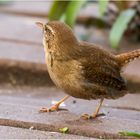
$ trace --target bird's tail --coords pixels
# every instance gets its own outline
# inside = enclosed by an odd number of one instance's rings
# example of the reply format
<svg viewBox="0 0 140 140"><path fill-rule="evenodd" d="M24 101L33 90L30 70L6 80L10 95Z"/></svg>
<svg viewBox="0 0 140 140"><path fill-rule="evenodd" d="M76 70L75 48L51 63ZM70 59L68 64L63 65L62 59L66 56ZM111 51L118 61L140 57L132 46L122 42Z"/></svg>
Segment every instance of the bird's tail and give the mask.
<svg viewBox="0 0 140 140"><path fill-rule="evenodd" d="M140 49L135 50L130 52L124 53L117 55L116 56L116 57L120 63L121 66L123 66L134 60L138 58L140 58Z"/></svg>

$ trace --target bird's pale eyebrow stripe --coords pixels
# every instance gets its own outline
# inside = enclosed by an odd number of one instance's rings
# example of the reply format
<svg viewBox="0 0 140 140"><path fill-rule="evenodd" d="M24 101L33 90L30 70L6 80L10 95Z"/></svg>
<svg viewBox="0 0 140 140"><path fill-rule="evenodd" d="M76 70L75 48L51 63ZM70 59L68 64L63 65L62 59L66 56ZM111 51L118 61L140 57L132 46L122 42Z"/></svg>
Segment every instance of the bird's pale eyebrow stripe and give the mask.
<svg viewBox="0 0 140 140"><path fill-rule="evenodd" d="M54 31L51 26L47 25L46 24L45 28L50 30L53 35L54 35Z"/></svg>

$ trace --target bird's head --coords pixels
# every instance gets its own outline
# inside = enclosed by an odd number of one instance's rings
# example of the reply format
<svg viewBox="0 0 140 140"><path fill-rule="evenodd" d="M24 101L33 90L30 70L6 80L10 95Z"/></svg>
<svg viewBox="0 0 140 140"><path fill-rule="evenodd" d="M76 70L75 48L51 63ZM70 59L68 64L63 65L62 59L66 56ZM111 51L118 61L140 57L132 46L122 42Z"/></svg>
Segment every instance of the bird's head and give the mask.
<svg viewBox="0 0 140 140"><path fill-rule="evenodd" d="M35 23L40 27L42 28L43 32L43 41L44 47L47 47L47 49L55 49L63 51L71 49L75 46L78 42L73 32L69 26L61 22L57 21L51 21L45 24L39 22Z"/></svg>

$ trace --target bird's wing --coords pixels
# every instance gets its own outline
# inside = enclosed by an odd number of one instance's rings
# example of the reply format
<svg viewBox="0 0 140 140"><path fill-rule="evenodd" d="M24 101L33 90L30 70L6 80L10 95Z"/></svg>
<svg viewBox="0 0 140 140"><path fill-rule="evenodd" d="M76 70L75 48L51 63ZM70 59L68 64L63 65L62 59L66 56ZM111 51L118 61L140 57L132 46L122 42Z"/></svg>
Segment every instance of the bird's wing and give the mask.
<svg viewBox="0 0 140 140"><path fill-rule="evenodd" d="M91 45L87 43L80 44L83 49L83 53L84 53L83 57L81 57L82 66L83 70L83 76L87 82L96 84L102 86L109 87L118 90L124 90L126 89L126 85L124 80L121 76L120 73L120 69L119 65L116 60L114 56L107 52L108 51L103 50L97 46ZM86 46L86 50L85 48Z"/></svg>

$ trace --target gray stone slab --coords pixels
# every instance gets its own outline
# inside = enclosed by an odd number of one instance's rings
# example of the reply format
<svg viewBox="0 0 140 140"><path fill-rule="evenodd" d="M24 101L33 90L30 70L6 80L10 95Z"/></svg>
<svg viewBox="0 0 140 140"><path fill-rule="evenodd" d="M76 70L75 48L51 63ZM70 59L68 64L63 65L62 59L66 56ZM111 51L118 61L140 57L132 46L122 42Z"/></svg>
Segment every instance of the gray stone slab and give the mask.
<svg viewBox="0 0 140 140"><path fill-rule="evenodd" d="M45 55L44 52L43 47L42 45L38 46L36 46L28 44L19 44L10 42L6 42L0 41L0 58L3 59L12 59L31 62L41 63L45 63L44 56Z"/></svg>
<svg viewBox="0 0 140 140"><path fill-rule="evenodd" d="M5 106L1 104L0 119L0 124L3 125L12 126L16 127L29 128L33 126L35 129L52 131L56 131L58 132L60 128L67 127L68 127L70 131L69 132L70 134L74 134L101 138L99 137L108 138L118 138L118 132L123 131L131 131L140 132L140 128L139 127L140 121L136 120L123 119L107 117L98 119L96 120L87 120L79 119L79 116L74 115L73 113L60 111L62 112L46 113L38 113L37 110L39 108L34 108L26 106L27 107L20 105L14 105L10 104Z"/></svg>
<svg viewBox="0 0 140 140"><path fill-rule="evenodd" d="M14 1L12 2L11 2L8 4L0 7L0 11L2 12L12 14L10 13L19 14L29 15L36 16L45 16L43 17L47 16L48 11L52 2L50 1Z"/></svg>
<svg viewBox="0 0 140 140"><path fill-rule="evenodd" d="M0 14L0 18L2 19L0 23L0 31L1 29L0 36L0 58L6 58L20 60L44 63L44 52L42 42L42 32L35 24L36 21L44 21L46 20L41 20L38 18L25 17L11 16Z"/></svg>
<svg viewBox="0 0 140 140"><path fill-rule="evenodd" d="M91 138L82 136L74 135L64 134L56 132L52 132L44 131L34 130L34 128L32 127L28 129L19 128L4 126L0 126L0 139L89 139L93 140L96 138Z"/></svg>
<svg viewBox="0 0 140 140"><path fill-rule="evenodd" d="M14 91L15 93L4 91L4 90L0 92L0 124L5 125L25 128L29 128L33 125L35 129L42 130L51 131L55 131L59 132L59 128L66 127L70 129L69 133L72 134L82 135L92 137L96 137L101 138L99 137L110 138L119 138L118 132L123 131L131 131L140 132L140 111L120 109L107 107L102 109L106 115L105 117L101 117L97 119L93 120L84 120L80 118L80 113L90 113L94 111L97 104L97 101L88 101L80 100L76 99L76 103L73 103L74 98L72 98L65 103L66 106L62 108L66 108L70 111L62 111L50 113L38 113L38 109L43 106L50 106L53 101L58 101L63 94L59 91L55 89L51 88L45 91L42 89L38 90L32 89L32 93L30 89L24 89L24 92L19 89ZM46 93L46 97L44 96Z"/></svg>
<svg viewBox="0 0 140 140"><path fill-rule="evenodd" d="M22 97L20 97L2 96L1 94L0 99L0 103L3 104L7 105L7 103L13 105L23 106L31 108L31 107L35 108L39 108L37 110L43 106L43 107L45 106L49 107L55 102L62 98L61 96L60 98L54 97L55 98L47 96L46 99L39 98L39 94L38 96L38 100L37 98L33 99L32 98L31 96L27 95L21 98ZM121 108L118 108L118 106L115 106L115 102L113 109L112 107L109 103L109 100L108 102L108 106L102 107L101 112L105 113L106 115L106 117L122 118L130 120L139 120L140 122L140 114L139 110L135 108L131 109L131 108L129 109L130 105L126 110L124 106L121 106ZM63 107L62 105L62 108L68 109L71 112L76 114L80 116L80 115L84 113L88 113L90 114L94 112L98 102L93 100L94 101L89 101L77 99L76 98L76 102L78 103L74 104L73 103L74 98L71 98L65 102L65 106ZM48 94L49 90L46 90L46 94ZM121 103L122 102L118 103L121 104ZM105 102L104 104L106 104ZM135 100L134 101L135 103Z"/></svg>
<svg viewBox="0 0 140 140"><path fill-rule="evenodd" d="M34 23L38 21L42 22L46 22L48 20L39 18L31 17L24 17L8 15L4 14L0 14L0 19L2 19L0 23L0 40L7 39L11 39L21 41L25 43L28 42L31 44L32 43L36 43L37 45L41 45L42 43L42 31L37 27L38 26ZM16 44L16 41L15 42Z"/></svg>
<svg viewBox="0 0 140 140"><path fill-rule="evenodd" d="M38 106L49 106L54 102L58 101L67 94L58 89L54 87L31 87L13 87L15 86L4 87L0 86L0 101L7 100L8 103L12 102L11 96L12 97L14 97L15 103L24 105L25 104L32 105L32 102L31 104L30 99L34 99L33 101L33 105ZM117 108L121 110L126 109L126 111L129 110L134 110L139 111L140 109L140 101L139 103L140 94L138 93L136 94L130 94L126 95L123 97L116 100L105 100L103 104L104 109L102 110L106 110L106 108ZM80 114L86 111L88 113L89 113L93 112L96 106L97 106L99 102L98 100L94 100L88 101L90 100L84 100L71 97L65 102L65 109L68 106L69 109L75 113ZM20 102L20 99L21 97L26 99L24 103L24 101ZM80 106L80 108L77 107Z"/></svg>

